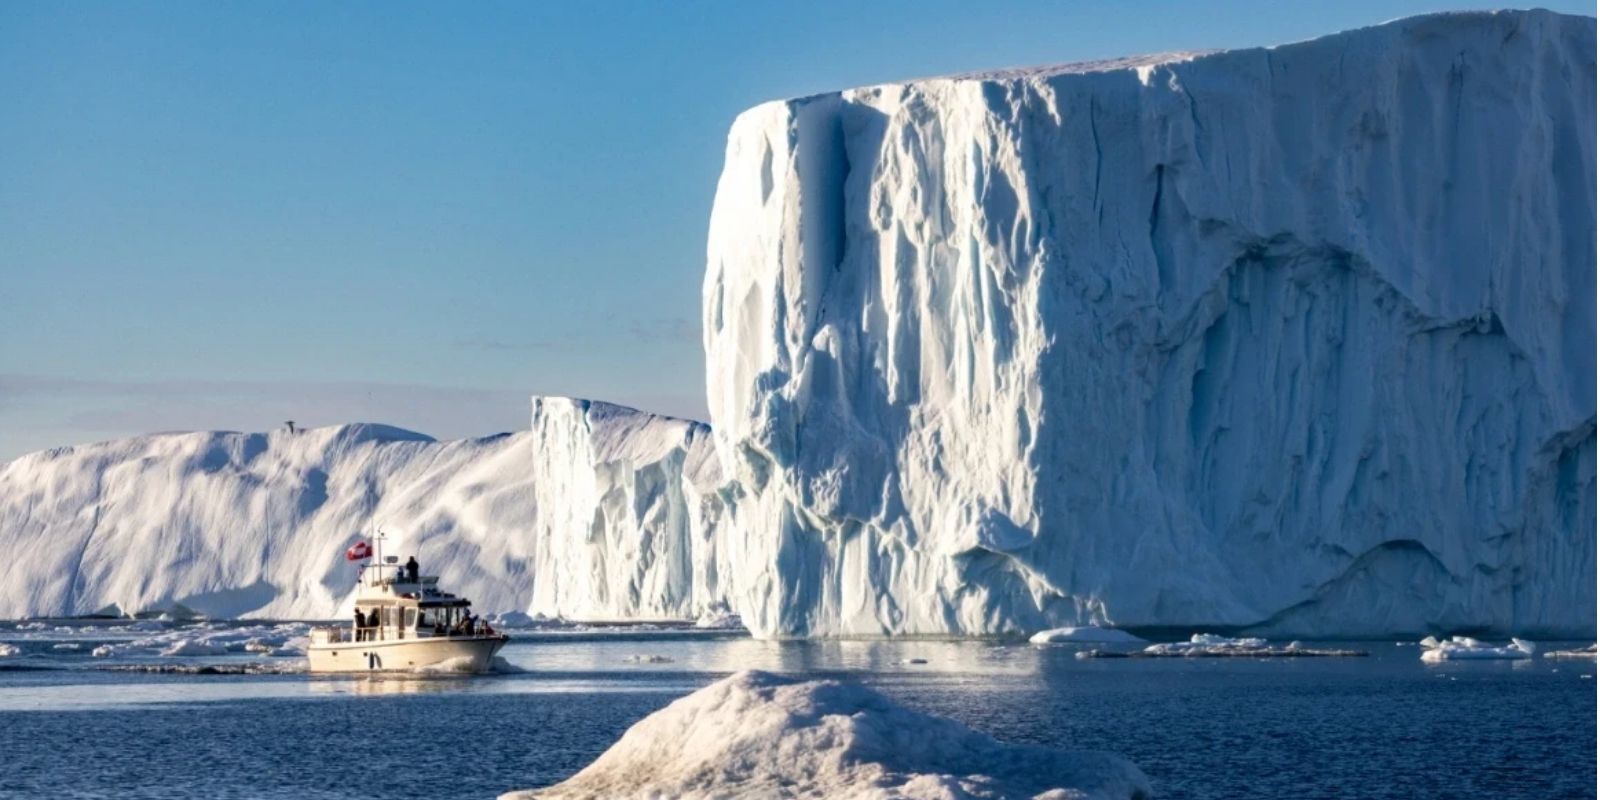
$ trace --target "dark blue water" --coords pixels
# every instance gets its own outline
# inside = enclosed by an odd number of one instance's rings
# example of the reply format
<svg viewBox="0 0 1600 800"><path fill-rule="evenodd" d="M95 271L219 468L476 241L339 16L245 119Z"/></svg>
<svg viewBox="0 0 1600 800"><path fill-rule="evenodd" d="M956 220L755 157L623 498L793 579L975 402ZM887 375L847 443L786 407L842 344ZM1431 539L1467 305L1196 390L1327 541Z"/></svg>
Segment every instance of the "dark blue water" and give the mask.
<svg viewBox="0 0 1600 800"><path fill-rule="evenodd" d="M919 709L955 718L1004 740L1120 752L1145 769L1161 797L1542 798L1594 797L1596 776L1594 663L1549 660L1423 665L1415 648L1367 642L1372 658L1252 661L1225 659L1083 661L1071 649L947 642L764 643L734 638L668 639L624 635L517 642L505 654L526 673L461 679L330 679L291 674L206 676L103 672L88 657L25 655L0 672L0 796L105 798L480 798L559 781L590 762L634 722L676 698L735 669L747 667L865 681ZM671 661L637 663L637 655ZM53 669L18 670L26 662Z"/></svg>

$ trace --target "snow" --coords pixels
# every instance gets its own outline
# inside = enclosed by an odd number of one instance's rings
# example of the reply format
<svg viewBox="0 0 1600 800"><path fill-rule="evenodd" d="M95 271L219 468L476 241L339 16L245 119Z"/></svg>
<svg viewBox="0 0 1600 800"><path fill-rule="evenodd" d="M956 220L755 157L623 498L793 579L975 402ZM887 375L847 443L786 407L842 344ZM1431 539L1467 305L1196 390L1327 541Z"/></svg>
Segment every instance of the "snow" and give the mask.
<svg viewBox="0 0 1600 800"><path fill-rule="evenodd" d="M1046 630L1035 633L1029 640L1033 644L1081 643L1115 643L1142 644L1146 640L1121 630L1110 628L1089 626L1085 627L1065 627Z"/></svg>
<svg viewBox="0 0 1600 800"><path fill-rule="evenodd" d="M830 681L803 682L751 670L731 676L676 701L634 725L596 761L565 782L537 792L509 793L502 798L707 797L997 798L1004 797L1101 798L1145 798L1152 790L1137 767L1114 755L1005 744L954 722L902 707L881 694L861 686Z"/></svg>
<svg viewBox="0 0 1600 800"><path fill-rule="evenodd" d="M725 507L724 553L740 570L730 600L756 635L1004 634L1064 626L1219 627L1281 637L1373 638L1447 627L1572 638L1595 630L1595 28L1593 18L1515 11L1424 16L1279 47L882 85L760 105L733 122L711 220L703 309L708 399L718 457L737 498Z"/></svg>
<svg viewBox="0 0 1600 800"><path fill-rule="evenodd" d="M1520 639L1512 638L1509 645L1501 646L1491 645L1470 637L1454 636L1444 642L1430 636L1419 642L1422 648L1421 659L1426 662L1440 662L1448 660L1503 659L1525 659L1532 658L1537 650L1533 643Z"/></svg>

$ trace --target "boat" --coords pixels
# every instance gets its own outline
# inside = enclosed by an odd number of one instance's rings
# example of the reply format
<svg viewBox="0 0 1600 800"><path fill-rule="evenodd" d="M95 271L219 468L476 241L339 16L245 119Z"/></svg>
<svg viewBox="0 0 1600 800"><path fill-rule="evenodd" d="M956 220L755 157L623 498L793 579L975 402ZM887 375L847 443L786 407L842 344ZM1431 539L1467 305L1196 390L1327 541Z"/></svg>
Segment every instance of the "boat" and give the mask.
<svg viewBox="0 0 1600 800"><path fill-rule="evenodd" d="M382 557L363 542L347 551L348 560L372 559L359 566L354 614L350 624L313 628L307 653L310 673L412 672L431 667L454 673L481 673L490 670L494 658L509 638L471 615L469 599L440 590L437 576L425 576L398 564L397 556Z"/></svg>

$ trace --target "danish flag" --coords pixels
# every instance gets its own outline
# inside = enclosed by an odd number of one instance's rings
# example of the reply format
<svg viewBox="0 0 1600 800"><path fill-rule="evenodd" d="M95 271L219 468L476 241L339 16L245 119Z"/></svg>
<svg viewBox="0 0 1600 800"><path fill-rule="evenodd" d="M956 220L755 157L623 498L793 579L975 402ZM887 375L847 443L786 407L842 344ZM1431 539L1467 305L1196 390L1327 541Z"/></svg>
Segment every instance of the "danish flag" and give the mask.
<svg viewBox="0 0 1600 800"><path fill-rule="evenodd" d="M346 551L345 556L348 561L356 561L372 557L372 549L368 542L364 540L358 542Z"/></svg>

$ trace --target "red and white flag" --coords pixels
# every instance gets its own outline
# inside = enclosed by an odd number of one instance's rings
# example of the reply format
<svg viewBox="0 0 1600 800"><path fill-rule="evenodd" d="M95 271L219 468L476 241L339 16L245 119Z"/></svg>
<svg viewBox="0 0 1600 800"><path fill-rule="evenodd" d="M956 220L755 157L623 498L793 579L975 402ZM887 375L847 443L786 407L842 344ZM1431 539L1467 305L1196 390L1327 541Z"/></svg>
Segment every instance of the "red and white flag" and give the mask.
<svg viewBox="0 0 1600 800"><path fill-rule="evenodd" d="M346 551L345 556L348 561L356 561L372 557L372 549L368 542L364 540L358 542Z"/></svg>

